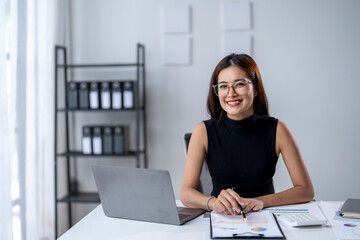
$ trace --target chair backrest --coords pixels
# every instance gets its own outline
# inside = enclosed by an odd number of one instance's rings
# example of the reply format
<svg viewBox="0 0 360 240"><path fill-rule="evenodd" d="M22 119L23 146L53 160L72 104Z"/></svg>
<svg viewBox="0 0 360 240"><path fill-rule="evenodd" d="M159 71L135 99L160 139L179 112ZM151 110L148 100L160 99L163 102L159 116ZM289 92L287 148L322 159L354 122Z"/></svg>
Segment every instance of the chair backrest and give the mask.
<svg viewBox="0 0 360 240"><path fill-rule="evenodd" d="M212 180L210 175L205 159L204 162L201 173L198 190L204 194L210 196L213 188ZM191 133L186 133L184 136L185 152L185 156L186 158L191 135Z"/></svg>

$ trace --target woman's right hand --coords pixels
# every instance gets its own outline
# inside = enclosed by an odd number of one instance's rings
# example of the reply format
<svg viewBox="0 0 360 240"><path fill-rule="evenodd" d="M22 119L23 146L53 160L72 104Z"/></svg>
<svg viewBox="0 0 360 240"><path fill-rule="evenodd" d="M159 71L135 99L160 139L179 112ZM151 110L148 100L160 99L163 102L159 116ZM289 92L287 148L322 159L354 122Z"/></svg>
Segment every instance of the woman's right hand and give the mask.
<svg viewBox="0 0 360 240"><path fill-rule="evenodd" d="M229 188L221 191L217 198L210 199L209 204L208 204L210 209L217 212L222 212L227 214L236 215L240 214L241 210L240 209L239 204L242 205L243 203L243 198L239 196L236 192Z"/></svg>

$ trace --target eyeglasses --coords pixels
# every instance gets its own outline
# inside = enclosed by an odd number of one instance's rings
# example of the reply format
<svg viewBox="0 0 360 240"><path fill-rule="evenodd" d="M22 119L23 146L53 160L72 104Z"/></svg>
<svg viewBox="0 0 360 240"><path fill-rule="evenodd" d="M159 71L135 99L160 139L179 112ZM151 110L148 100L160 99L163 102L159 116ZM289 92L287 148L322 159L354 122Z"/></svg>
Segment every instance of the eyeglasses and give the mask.
<svg viewBox="0 0 360 240"><path fill-rule="evenodd" d="M239 93L240 89L248 85L248 84L252 84L252 81L246 78L242 78L244 79L238 79L234 81L234 85L230 86L228 84L224 83L220 83L212 86L216 95L219 96L224 96L228 94L231 87L238 93Z"/></svg>

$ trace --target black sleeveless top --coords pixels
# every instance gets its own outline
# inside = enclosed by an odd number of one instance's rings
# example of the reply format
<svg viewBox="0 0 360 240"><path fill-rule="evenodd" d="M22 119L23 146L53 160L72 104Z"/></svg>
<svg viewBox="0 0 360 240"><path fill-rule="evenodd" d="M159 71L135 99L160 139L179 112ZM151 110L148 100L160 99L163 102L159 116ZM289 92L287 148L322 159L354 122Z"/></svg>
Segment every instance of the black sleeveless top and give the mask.
<svg viewBox="0 0 360 240"><path fill-rule="evenodd" d="M222 189L234 187L237 193L242 197L256 197L268 194L274 193L273 183L272 179L275 172L276 165L278 158L275 148L275 143L276 131L278 120L269 116L255 114L249 118L240 121L232 120L227 117L222 121L219 122L215 119L204 121L207 130L208 146L208 151L206 155L206 159L213 184L212 196L218 196Z"/></svg>

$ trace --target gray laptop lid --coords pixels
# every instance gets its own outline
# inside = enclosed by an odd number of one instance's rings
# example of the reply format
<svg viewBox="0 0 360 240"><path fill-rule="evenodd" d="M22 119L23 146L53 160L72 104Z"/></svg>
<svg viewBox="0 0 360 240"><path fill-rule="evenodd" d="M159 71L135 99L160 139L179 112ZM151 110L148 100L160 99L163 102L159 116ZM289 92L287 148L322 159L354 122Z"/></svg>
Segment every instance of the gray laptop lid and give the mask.
<svg viewBox="0 0 360 240"><path fill-rule="evenodd" d="M169 172L164 170L144 169L113 166L108 166L94 165L92 168L104 212L106 216L128 219L179 225L184 223L180 221L173 190L170 177ZM204 212L198 209L193 209L198 211L195 214L190 220Z"/></svg>

